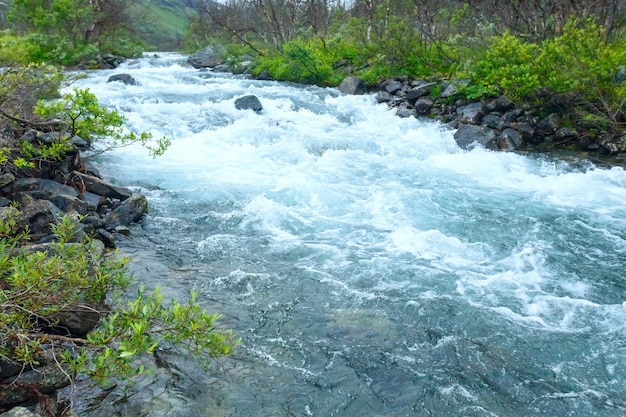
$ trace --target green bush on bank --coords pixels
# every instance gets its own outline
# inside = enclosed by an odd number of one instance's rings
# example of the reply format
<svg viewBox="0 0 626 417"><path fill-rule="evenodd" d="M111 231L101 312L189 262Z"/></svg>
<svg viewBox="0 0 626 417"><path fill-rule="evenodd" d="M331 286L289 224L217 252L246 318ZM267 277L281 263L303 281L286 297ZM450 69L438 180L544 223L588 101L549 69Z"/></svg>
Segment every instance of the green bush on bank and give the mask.
<svg viewBox="0 0 626 417"><path fill-rule="evenodd" d="M185 352L206 366L216 358L228 354L239 342L230 331L220 330L217 326L218 315L208 313L199 306L193 293L188 304L164 303L158 289L150 293L141 287L135 300L125 302L119 297L131 281L124 266L128 260L113 256L103 256L92 241L73 243L75 232L74 220L64 216L53 229L58 241L41 250L33 251L24 246L28 237L28 230L21 225L18 211L13 208L0 210L0 360L27 368L41 364L43 351L52 352L58 361L58 366L67 365L71 371L91 376L101 383L111 378L129 378L145 369L132 361L139 356L152 353L161 344L184 346ZM85 336L68 334L63 325L63 314L86 304L104 316L97 328ZM114 301L105 306L106 294L112 295Z"/></svg>

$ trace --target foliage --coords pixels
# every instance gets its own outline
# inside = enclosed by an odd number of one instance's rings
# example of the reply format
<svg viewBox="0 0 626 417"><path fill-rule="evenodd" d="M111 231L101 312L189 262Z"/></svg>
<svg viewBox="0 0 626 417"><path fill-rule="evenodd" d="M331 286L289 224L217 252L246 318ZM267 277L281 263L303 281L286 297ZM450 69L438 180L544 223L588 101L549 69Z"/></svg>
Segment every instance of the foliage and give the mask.
<svg viewBox="0 0 626 417"><path fill-rule="evenodd" d="M137 133L128 131L123 127L127 119L115 110L111 110L99 104L96 96L87 89L73 89L73 91L64 95L60 101L39 101L34 109L35 113L43 118L50 117L56 117L67 123L68 132L70 136L78 135L92 145L96 140L101 147L100 151L105 151L115 147L127 146L136 142L147 148L153 156L162 155L170 144L169 139L163 137L151 144L152 134L145 132Z"/></svg>
<svg viewBox="0 0 626 417"><path fill-rule="evenodd" d="M93 376L102 382L111 377L128 378L143 371L143 367L134 365L132 360L140 355L152 353L156 347L166 343L180 347L204 364L229 353L238 343L231 332L219 330L216 321L220 316L206 313L197 303L196 294L192 294L188 303L183 305L173 301L169 304L164 303L158 289L149 294L142 288L135 299L126 303L116 302L111 311L104 307L105 296L112 291L118 295L130 284L130 277L125 270L126 259L99 255L93 242L72 243L75 233L74 221L68 217L61 218L53 230L58 240L43 251L29 250L23 246L29 233L20 226L19 212L13 208L1 210L0 238L0 359L27 367L39 364L44 349L52 349L61 363L66 363L75 371ZM86 303L95 308L100 305L101 325L84 338L65 333L60 323L62 313L77 305Z"/></svg>

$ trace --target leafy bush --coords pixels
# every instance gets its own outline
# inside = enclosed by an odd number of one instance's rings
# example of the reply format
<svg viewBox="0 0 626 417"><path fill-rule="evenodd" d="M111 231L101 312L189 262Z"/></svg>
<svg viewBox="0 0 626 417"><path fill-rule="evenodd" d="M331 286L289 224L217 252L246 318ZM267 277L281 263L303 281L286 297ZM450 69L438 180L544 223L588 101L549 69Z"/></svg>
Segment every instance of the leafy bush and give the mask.
<svg viewBox="0 0 626 417"><path fill-rule="evenodd" d="M29 250L21 245L27 241L28 231L20 227L19 212L13 208L0 210L0 359L26 367L38 365L44 349L53 351L61 364L68 364L73 371L89 375L102 382L112 377L129 378L145 369L134 364L133 359L140 355L152 353L157 346L166 343L184 347L185 351L205 365L216 358L228 354L238 343L231 332L217 329L218 315L208 313L199 306L193 293L187 304L171 303L165 304L158 289L148 294L142 287L134 300L127 302L120 301L119 296L132 280L125 270L126 259L110 256L102 257L93 242L71 243L75 233L74 222L66 216L53 229L58 241L42 251ZM69 334L63 329L61 316L65 312L84 304L99 309L99 314L104 316L100 325L86 336ZM113 293L115 300L112 310L103 306L106 293Z"/></svg>
<svg viewBox="0 0 626 417"><path fill-rule="evenodd" d="M99 104L96 96L87 89L75 89L71 92L66 94L58 101L39 101L34 109L35 113L44 118L52 117L59 118L66 123L68 132L70 136L78 135L92 145L97 140L101 152L117 147L126 146L135 143L139 143L147 149L154 156L162 155L170 144L170 140L164 137L152 142L152 134L145 132L137 133L125 130L126 118L115 110L111 110Z"/></svg>

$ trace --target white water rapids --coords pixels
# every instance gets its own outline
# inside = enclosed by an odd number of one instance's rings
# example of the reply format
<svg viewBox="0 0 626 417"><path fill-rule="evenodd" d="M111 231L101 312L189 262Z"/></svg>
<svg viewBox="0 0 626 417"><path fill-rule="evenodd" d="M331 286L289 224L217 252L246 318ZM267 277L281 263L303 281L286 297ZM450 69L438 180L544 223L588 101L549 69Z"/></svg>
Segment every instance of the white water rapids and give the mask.
<svg viewBox="0 0 626 417"><path fill-rule="evenodd" d="M205 416L622 416L626 414L626 172L621 168L599 168L587 161L564 162L549 158L457 148L451 131L434 122L400 118L369 96L344 96L333 90L253 80L191 69L179 55L165 54L128 63L119 69L93 72L73 86L90 88L105 105L118 109L130 120L130 128L172 138L172 146L164 156L153 160L139 147L116 150L96 160L102 174L147 195L151 206L149 215L120 246L151 261L134 269L138 279L181 299L192 289L200 292L199 300L208 310L222 312L224 325L235 329L243 343L214 373L203 373L190 361L181 365L179 381L128 412L122 404L107 404L122 415ZM264 108L260 114L235 109L234 100L248 93L258 96ZM122 72L132 75L140 84L105 83L110 75Z"/></svg>

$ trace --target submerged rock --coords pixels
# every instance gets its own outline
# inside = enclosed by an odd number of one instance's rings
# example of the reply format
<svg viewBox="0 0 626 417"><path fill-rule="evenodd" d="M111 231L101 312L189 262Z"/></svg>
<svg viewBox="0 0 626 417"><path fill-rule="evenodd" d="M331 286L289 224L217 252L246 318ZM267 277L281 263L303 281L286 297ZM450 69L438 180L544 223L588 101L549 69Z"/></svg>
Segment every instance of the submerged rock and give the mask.
<svg viewBox="0 0 626 417"><path fill-rule="evenodd" d="M139 84L133 77L128 74L118 74L110 76L107 82L121 82L127 85L139 85Z"/></svg>

